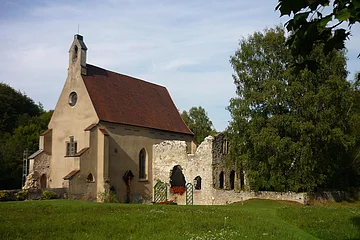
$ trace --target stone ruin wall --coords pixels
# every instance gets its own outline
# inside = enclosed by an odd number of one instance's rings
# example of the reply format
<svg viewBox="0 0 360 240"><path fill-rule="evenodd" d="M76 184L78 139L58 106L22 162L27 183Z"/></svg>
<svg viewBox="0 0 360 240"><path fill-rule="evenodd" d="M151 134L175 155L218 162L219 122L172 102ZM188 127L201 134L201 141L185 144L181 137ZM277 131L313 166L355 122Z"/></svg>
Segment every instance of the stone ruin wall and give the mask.
<svg viewBox="0 0 360 240"><path fill-rule="evenodd" d="M216 135L214 139L213 138L212 159L212 163L213 167L212 171L213 179L213 187L216 189L220 189L220 175L222 171L224 175L223 184L223 189L231 189L230 184L231 186L230 179L230 175L231 171L236 171L234 184L235 186L239 186L239 177L238 179L239 174L234 163L227 162L227 154L228 153L224 152L223 145L227 144L226 137L224 133L219 133L221 134ZM236 187L235 187L235 189L240 189Z"/></svg>
<svg viewBox="0 0 360 240"><path fill-rule="evenodd" d="M211 154L213 137L209 136L203 141L194 154L186 154L186 143L183 141L165 141L159 144L153 145L153 182L161 181L169 184L170 180L170 172L175 165L180 165L186 181L194 184L194 180L197 176L201 176L201 190L194 190L194 204L211 204L212 202L212 158ZM185 204L185 195L173 195L170 193L168 188L168 200L174 200L179 204Z"/></svg>
<svg viewBox="0 0 360 240"><path fill-rule="evenodd" d="M29 173L30 174L26 177L26 181L24 186L23 189L39 189L40 187L40 179L43 174L47 175L46 176L46 183L47 187L49 186L50 178L50 169L51 155L47 154L46 152L42 152L37 156L33 159L33 171Z"/></svg>
<svg viewBox="0 0 360 240"><path fill-rule="evenodd" d="M239 191L235 188L234 190L222 190L214 188L214 180L217 181L215 175L216 171L225 167L224 162L220 162L215 158L213 163L213 148L214 137L209 136L199 146L194 154L186 154L186 143L183 141L165 141L159 144L153 145L153 182L161 181L169 184L170 178L170 172L175 165L181 165L186 182L190 182L194 184L195 177L200 176L202 179L201 190L194 190L194 205L221 205L244 201L250 199L262 199L283 200L299 202L303 204L306 203L306 193L294 193L290 192L286 193L274 192L265 192ZM185 195L174 195L170 193L168 188L168 200L174 200L179 204L186 204ZM215 170L213 172L213 165Z"/></svg>

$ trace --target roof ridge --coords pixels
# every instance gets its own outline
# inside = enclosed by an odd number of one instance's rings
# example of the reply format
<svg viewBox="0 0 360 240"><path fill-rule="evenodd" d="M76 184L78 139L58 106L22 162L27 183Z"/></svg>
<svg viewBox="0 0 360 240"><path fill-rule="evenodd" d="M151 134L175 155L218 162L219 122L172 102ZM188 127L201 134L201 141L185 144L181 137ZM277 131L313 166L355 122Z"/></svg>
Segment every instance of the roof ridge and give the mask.
<svg viewBox="0 0 360 240"><path fill-rule="evenodd" d="M150 82L136 77L120 73L110 70L97 66L96 66L92 64L88 64L88 63L85 65L93 67L115 74L127 77L140 81L142 81L148 84L150 84L160 87L167 89L166 88L165 86Z"/></svg>

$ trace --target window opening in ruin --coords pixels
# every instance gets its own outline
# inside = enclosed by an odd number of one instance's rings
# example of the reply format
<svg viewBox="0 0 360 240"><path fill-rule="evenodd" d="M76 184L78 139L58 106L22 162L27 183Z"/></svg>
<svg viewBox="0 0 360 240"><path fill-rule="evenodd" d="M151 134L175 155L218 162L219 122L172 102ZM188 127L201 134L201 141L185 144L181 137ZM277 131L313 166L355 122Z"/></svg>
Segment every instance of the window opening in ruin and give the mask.
<svg viewBox="0 0 360 240"><path fill-rule="evenodd" d="M146 177L146 152L144 148L142 149L141 150L139 154L139 179L146 179L147 175Z"/></svg>
<svg viewBox="0 0 360 240"><path fill-rule="evenodd" d="M90 182L94 182L94 178L91 172L87 177L87 181Z"/></svg>
<svg viewBox="0 0 360 240"><path fill-rule="evenodd" d="M201 190L201 182L202 178L200 176L196 176L198 177L195 177L194 181L195 189L197 190Z"/></svg>
<svg viewBox="0 0 360 240"><path fill-rule="evenodd" d="M40 187L41 189L45 189L47 186L47 179L46 174L43 174L40 179Z"/></svg>
<svg viewBox="0 0 360 240"><path fill-rule="evenodd" d="M66 142L66 156L74 156L76 154L77 150L77 142L75 141L73 136L70 136L70 141Z"/></svg>
<svg viewBox="0 0 360 240"><path fill-rule="evenodd" d="M219 179L219 188L222 189L224 188L224 173L223 170L220 174Z"/></svg>
<svg viewBox="0 0 360 240"><path fill-rule="evenodd" d="M222 153L224 154L228 154L229 142L225 139L222 143Z"/></svg>
<svg viewBox="0 0 360 240"><path fill-rule="evenodd" d="M244 187L245 181L245 179L244 174L242 170L240 170L240 188L244 190L245 188L244 189L245 185Z"/></svg>
<svg viewBox="0 0 360 240"><path fill-rule="evenodd" d="M185 176L183 174L182 169L180 165L175 165L170 173L170 186L172 187L176 186L180 186L185 188L186 181L185 180Z"/></svg>
<svg viewBox="0 0 360 240"><path fill-rule="evenodd" d="M230 174L230 189L234 189L235 176L235 172L233 169Z"/></svg>

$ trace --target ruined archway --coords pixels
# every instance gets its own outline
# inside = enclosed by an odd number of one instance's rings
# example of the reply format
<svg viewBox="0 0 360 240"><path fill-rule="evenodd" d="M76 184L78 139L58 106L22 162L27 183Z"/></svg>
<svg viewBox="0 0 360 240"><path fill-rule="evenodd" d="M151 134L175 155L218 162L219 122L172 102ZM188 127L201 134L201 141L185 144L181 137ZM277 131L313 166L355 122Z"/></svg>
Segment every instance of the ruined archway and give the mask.
<svg viewBox="0 0 360 240"><path fill-rule="evenodd" d="M40 188L43 189L47 188L47 179L46 174L43 174L40 179Z"/></svg>
<svg viewBox="0 0 360 240"><path fill-rule="evenodd" d="M230 173L230 189L234 189L235 183L235 172L233 169Z"/></svg>
<svg viewBox="0 0 360 240"><path fill-rule="evenodd" d="M182 171L182 169L180 165L175 165L177 166L174 166L171 172L170 177L170 187L177 186L185 187L186 182L185 177Z"/></svg>
<svg viewBox="0 0 360 240"><path fill-rule="evenodd" d="M223 170L220 174L219 179L219 188L222 189L224 188L224 173Z"/></svg>
<svg viewBox="0 0 360 240"><path fill-rule="evenodd" d="M241 169L240 172L240 187L243 191L245 188L245 180L244 173Z"/></svg>

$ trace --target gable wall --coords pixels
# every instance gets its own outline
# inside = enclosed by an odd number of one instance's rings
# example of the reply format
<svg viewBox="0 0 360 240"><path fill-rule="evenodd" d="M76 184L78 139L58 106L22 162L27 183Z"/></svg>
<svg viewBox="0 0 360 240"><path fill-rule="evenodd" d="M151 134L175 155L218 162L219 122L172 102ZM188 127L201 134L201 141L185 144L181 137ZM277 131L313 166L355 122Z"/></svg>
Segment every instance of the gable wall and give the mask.
<svg viewBox="0 0 360 240"><path fill-rule="evenodd" d="M69 136L74 136L75 141L77 141L77 151L89 146L89 138L88 134L84 129L93 123L98 123L98 118L92 104L82 79L81 75L72 74L69 70L69 74L56 106L54 113L48 127L52 129L52 141L53 145L52 149L51 172L51 176L50 187L57 188L62 186L64 176L73 170L80 168L79 161L73 158L65 157L66 153L66 141L69 141ZM78 94L78 99L76 105L72 107L68 104L69 100L69 94L74 91Z"/></svg>

